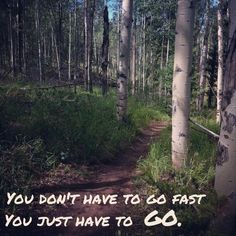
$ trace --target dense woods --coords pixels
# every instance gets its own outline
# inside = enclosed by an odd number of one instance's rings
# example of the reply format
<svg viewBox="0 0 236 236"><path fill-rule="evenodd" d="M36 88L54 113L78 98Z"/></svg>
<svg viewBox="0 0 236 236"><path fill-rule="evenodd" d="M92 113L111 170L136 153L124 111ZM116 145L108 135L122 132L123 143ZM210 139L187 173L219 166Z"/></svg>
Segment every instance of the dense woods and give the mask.
<svg viewBox="0 0 236 236"><path fill-rule="evenodd" d="M232 0L105 0L1 0L0 5L0 105L1 112L0 125L0 211L1 227L5 235L16 235L18 230L4 229L4 214L12 212L21 214L30 210L25 207L15 208L6 204L6 194L11 191L29 194L39 189L46 189L57 183L63 183L61 187L92 183L94 179L99 182L100 175L108 165L107 181L113 180L112 169L122 168L127 178L135 180L131 189L144 195L165 193L168 198L175 194L206 194L207 198L201 205L192 207L188 205L174 206L174 210L182 223L182 227L150 228L141 227L139 221L149 208L139 207L130 210L138 220L135 230L111 228L114 235L235 235L236 209L236 108L236 52L236 2ZM161 214L171 207L167 205L159 206ZM128 176L136 168L141 176ZM63 179L69 179L65 185ZM121 190L125 187L120 183ZM52 235L58 235L55 230ZM137 157L133 162L133 156Z"/></svg>

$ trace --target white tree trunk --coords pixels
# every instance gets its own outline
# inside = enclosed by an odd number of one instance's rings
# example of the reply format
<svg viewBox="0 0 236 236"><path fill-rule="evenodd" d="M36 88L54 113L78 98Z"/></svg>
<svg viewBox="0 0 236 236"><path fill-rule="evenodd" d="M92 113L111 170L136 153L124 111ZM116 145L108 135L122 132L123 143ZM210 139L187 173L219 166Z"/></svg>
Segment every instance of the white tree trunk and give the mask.
<svg viewBox="0 0 236 236"><path fill-rule="evenodd" d="M117 55L116 56L116 61L117 71L118 73L119 65L119 58L120 54L119 56L120 52L119 54L120 46L120 3L121 5L120 0L118 0L118 11L117 26L117 43L118 41L116 51Z"/></svg>
<svg viewBox="0 0 236 236"><path fill-rule="evenodd" d="M163 59L164 51L164 36L162 37L161 52L160 67L161 72L163 69L163 63L164 57ZM159 99L163 98L162 97L163 81L162 75L159 77L159 94L158 92L159 96ZM162 72L160 73L162 74Z"/></svg>
<svg viewBox="0 0 236 236"><path fill-rule="evenodd" d="M197 107L198 111L201 111L203 107L204 103L205 92L206 84L206 66L208 51L208 44L209 26L209 4L211 3L207 2L210 0L207 0L206 3L206 9L204 26L203 37L203 43L200 58L200 79L199 83L200 93L198 99L198 105Z"/></svg>
<svg viewBox="0 0 236 236"><path fill-rule="evenodd" d="M130 60L130 45L132 18L132 12L133 0L123 0L122 3L121 27L120 42L120 46L119 67L118 73L117 90L117 119L120 121L124 121L126 118L127 110L128 90L128 86L127 86L129 70Z"/></svg>
<svg viewBox="0 0 236 236"><path fill-rule="evenodd" d="M136 94L135 93L136 83L136 22L135 19L133 23L132 40L132 57L131 74L132 90L132 95Z"/></svg>
<svg viewBox="0 0 236 236"><path fill-rule="evenodd" d="M88 77L90 76L89 73L89 56L88 47L89 41L88 36L89 38L88 31L88 13L88 1L90 0L85 0L84 3L84 51L84 82L85 90L88 91Z"/></svg>
<svg viewBox="0 0 236 236"><path fill-rule="evenodd" d="M219 196L226 196L228 201L226 203L221 212L220 224L224 226L222 229L227 235L232 235L233 227L235 231L236 207L236 80L235 78L236 70L236 1L230 1L229 5L230 23L229 36L230 34L228 53L226 63L226 67L224 77L224 82L223 95L221 107L222 119L219 143L218 145L217 160L215 182L215 188Z"/></svg>
<svg viewBox="0 0 236 236"><path fill-rule="evenodd" d="M143 18L143 49L142 58L143 66L142 64L143 68L142 74L143 88L143 92L145 92L146 82L146 31L145 33L146 29L146 17L144 13ZM145 1L144 4L145 6Z"/></svg>
<svg viewBox="0 0 236 236"><path fill-rule="evenodd" d="M192 63L193 32L194 22L194 1L184 0L178 0L177 20L176 25L175 51L174 66L174 71L172 89L172 163L174 168L178 169L183 168L187 159L188 149L189 130L188 124L190 105L190 86L191 78L190 78Z"/></svg>
<svg viewBox="0 0 236 236"><path fill-rule="evenodd" d="M78 44L77 39L78 41L77 32L80 31L76 28L78 27L77 24L77 0L74 0L74 49L73 47L74 53L74 64L75 62L74 71L74 80L76 80L79 69L79 65L80 66L78 62L78 57L79 59L78 52L78 48L77 50Z"/></svg>
<svg viewBox="0 0 236 236"><path fill-rule="evenodd" d="M221 4L219 1L217 14L218 22L218 63L217 82L217 112L216 119L217 123L220 123L221 121L221 117L220 113L221 109L221 105L223 89L223 55L224 51L223 46L223 28Z"/></svg>
<svg viewBox="0 0 236 236"><path fill-rule="evenodd" d="M51 9L50 12L50 20L49 22L51 27L52 37L52 48L54 44L55 48L55 51L57 64L58 74L58 79L60 82L61 78L61 60L59 51L59 47L58 47L56 38L54 29L52 19L53 21L53 14Z"/></svg>
<svg viewBox="0 0 236 236"><path fill-rule="evenodd" d="M85 0L84 3L84 12L85 16L84 17L85 43L84 47L85 51L84 65L85 67L84 73L85 87L86 91L92 92L92 76L91 78L92 70L92 65L93 45L93 21L95 6L95 1L93 0Z"/></svg>

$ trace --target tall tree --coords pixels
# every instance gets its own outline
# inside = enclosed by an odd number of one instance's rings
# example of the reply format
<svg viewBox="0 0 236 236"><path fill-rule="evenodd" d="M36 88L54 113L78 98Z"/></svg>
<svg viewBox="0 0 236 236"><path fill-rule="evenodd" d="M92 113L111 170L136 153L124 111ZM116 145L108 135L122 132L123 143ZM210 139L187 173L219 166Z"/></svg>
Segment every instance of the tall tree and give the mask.
<svg viewBox="0 0 236 236"><path fill-rule="evenodd" d="M136 83L136 48L137 50L136 43L136 17L134 16L133 26L132 31L132 48L131 53L132 51L131 69L131 74L130 72L131 77L131 81L132 95L136 94L135 93Z"/></svg>
<svg viewBox="0 0 236 236"><path fill-rule="evenodd" d="M109 7L105 6L104 11L104 27L103 36L102 53L102 63L101 67L102 71L102 94L105 95L107 94L107 74L108 62L109 44L109 23L108 12L108 8Z"/></svg>
<svg viewBox="0 0 236 236"><path fill-rule="evenodd" d="M69 12L69 32L68 39L69 37L68 48L68 79L70 82L71 78L71 56L72 40L72 14L73 13Z"/></svg>
<svg viewBox="0 0 236 236"><path fill-rule="evenodd" d="M22 0L18 0L17 7L18 5L18 54L19 68L19 72L22 72L23 53L23 13L22 15L23 11L23 7Z"/></svg>
<svg viewBox="0 0 236 236"><path fill-rule="evenodd" d="M146 82L146 16L144 11L142 18L142 24L143 36L142 41L143 39L142 50L142 63L143 61L142 70L143 92L145 92ZM146 5L146 0L144 0L144 8Z"/></svg>
<svg viewBox="0 0 236 236"><path fill-rule="evenodd" d="M175 51L174 64L174 71L172 89L172 160L173 166L177 169L182 168L185 164L186 159L187 161L188 147L189 131L188 124L190 105L190 89L191 75L192 57L193 37L194 15L194 9L195 1L183 0L178 0L177 20L176 25Z"/></svg>
<svg viewBox="0 0 236 236"><path fill-rule="evenodd" d="M38 63L39 77L39 81L42 82L42 56L41 39L40 23L39 16L39 0L36 0L35 5L35 24L37 35L38 52Z"/></svg>
<svg viewBox="0 0 236 236"><path fill-rule="evenodd" d="M84 68L85 66L84 73L84 77L85 87L86 91L92 92L92 79L91 75L92 71L92 65L93 45L93 22L95 7L95 0L85 0L84 3L84 22L85 38L84 51L85 49L84 64Z"/></svg>
<svg viewBox="0 0 236 236"><path fill-rule="evenodd" d="M209 26L209 14L210 4L209 0L206 0L206 10L204 19L204 23L202 39L202 46L200 58L200 77L199 84L200 92L198 98L197 105L197 109L198 111L202 110L204 103L205 92L206 82L206 66L208 51L208 44Z"/></svg>
<svg viewBox="0 0 236 236"><path fill-rule="evenodd" d="M14 54L15 49L14 38L13 23L14 23L13 20L13 8L12 4L10 4L8 5L9 13L9 30L10 46L10 60L11 70L13 73L14 76L16 73L15 56L15 52Z"/></svg>
<svg viewBox="0 0 236 236"><path fill-rule="evenodd" d="M215 181L215 188L219 196L223 196L223 195L227 197L227 203L222 210L220 222L228 228L223 228L225 235L232 235L233 227L235 227L236 213L236 153L236 84L236 22L236 1L232 0L229 3L229 15L230 19L229 34L229 42L224 79L223 94L221 108L221 114L222 120L220 133L220 137L218 145L216 172Z"/></svg>
<svg viewBox="0 0 236 236"><path fill-rule="evenodd" d="M223 56L224 52L223 33L223 25L222 6L222 0L219 0L217 13L218 27L218 63L217 82L217 112L216 119L219 124L221 121L220 110L221 112L221 106L223 87Z"/></svg>
<svg viewBox="0 0 236 236"><path fill-rule="evenodd" d="M120 47L119 54L120 52L119 61L118 75L117 86L117 119L120 121L124 121L126 118L127 109L128 91L128 85L127 87L129 71L130 59L130 50L131 36L132 14L133 0L123 0L122 3L121 27L120 40Z"/></svg>

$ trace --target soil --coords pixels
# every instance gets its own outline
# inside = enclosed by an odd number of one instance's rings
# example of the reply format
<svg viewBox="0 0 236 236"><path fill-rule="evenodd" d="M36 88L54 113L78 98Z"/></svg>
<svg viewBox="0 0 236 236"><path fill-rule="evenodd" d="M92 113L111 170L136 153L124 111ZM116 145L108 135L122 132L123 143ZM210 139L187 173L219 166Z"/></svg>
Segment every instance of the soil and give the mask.
<svg viewBox="0 0 236 236"><path fill-rule="evenodd" d="M131 146L120 152L112 162L105 164L101 164L91 167L82 166L78 170L78 166L62 164L52 173L50 173L42 179L36 182L32 192L38 196L42 194L46 196L63 194L78 194L80 195L73 204L69 200L62 204L49 206L45 204L41 205L35 204L31 210L38 216L46 216L50 218L62 216L72 216L73 220L68 223L67 227L35 227L19 230L16 234L13 230L9 235L37 235L68 236L79 235L83 236L92 235L121 235L120 231L125 230L118 227L115 217L120 216L128 216L129 206L124 203L123 195L128 194L133 194L137 193L140 195L142 191L139 186L136 185L134 180L141 174L137 169L137 162L148 153L149 146L159 135L162 130L167 126L166 122L151 121L145 129L140 129ZM86 219L90 217L110 217L110 227L74 226L77 216L81 221L83 216ZM94 196L99 195L99 197L118 194L117 204L82 204L82 199L86 196ZM130 230L135 230L131 226Z"/></svg>

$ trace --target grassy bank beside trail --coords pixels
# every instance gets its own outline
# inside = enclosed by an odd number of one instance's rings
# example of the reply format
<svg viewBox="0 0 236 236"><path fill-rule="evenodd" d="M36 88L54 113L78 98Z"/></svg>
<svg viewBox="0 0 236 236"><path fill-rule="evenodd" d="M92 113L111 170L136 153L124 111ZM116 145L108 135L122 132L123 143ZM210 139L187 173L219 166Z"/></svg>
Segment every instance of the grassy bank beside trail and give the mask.
<svg viewBox="0 0 236 236"><path fill-rule="evenodd" d="M138 128L143 127L152 119L158 120L167 117L163 110L153 105L142 104L138 99L132 98L129 99L128 119L126 124L119 123L116 119L116 96L112 91L107 97L103 97L95 91L93 95L84 92L72 93L69 89L49 90L23 90L16 87L9 87L0 89L0 108L1 112L0 121L0 190L2 196L5 196L7 191L22 192L27 192L30 188L31 181L43 173L57 166L60 162L67 163L90 164L102 162L115 158L115 154L121 149L125 148L132 140ZM1 198L1 209L3 206L4 202Z"/></svg>
<svg viewBox="0 0 236 236"><path fill-rule="evenodd" d="M219 203L213 187L215 170L216 147L217 143L204 134L191 128L190 131L190 139L189 162L186 168L178 172L173 169L171 165L171 127L165 129L158 140L151 145L150 151L146 159L141 160L139 163L139 168L143 174L141 180L148 184L147 190L148 194L155 194L159 196L164 193L170 204L166 204L162 206L158 206L158 210L161 214L169 209L174 209L179 221L183 225L180 227L172 228L171 230L163 229L162 235L218 235L207 232L210 223L216 213L216 208ZM183 204L181 205L171 205L171 199L176 194L188 195L197 194L206 194L206 197L200 205L196 204L191 206ZM206 120L195 116L197 121L212 130L219 134L219 126L211 119Z"/></svg>

